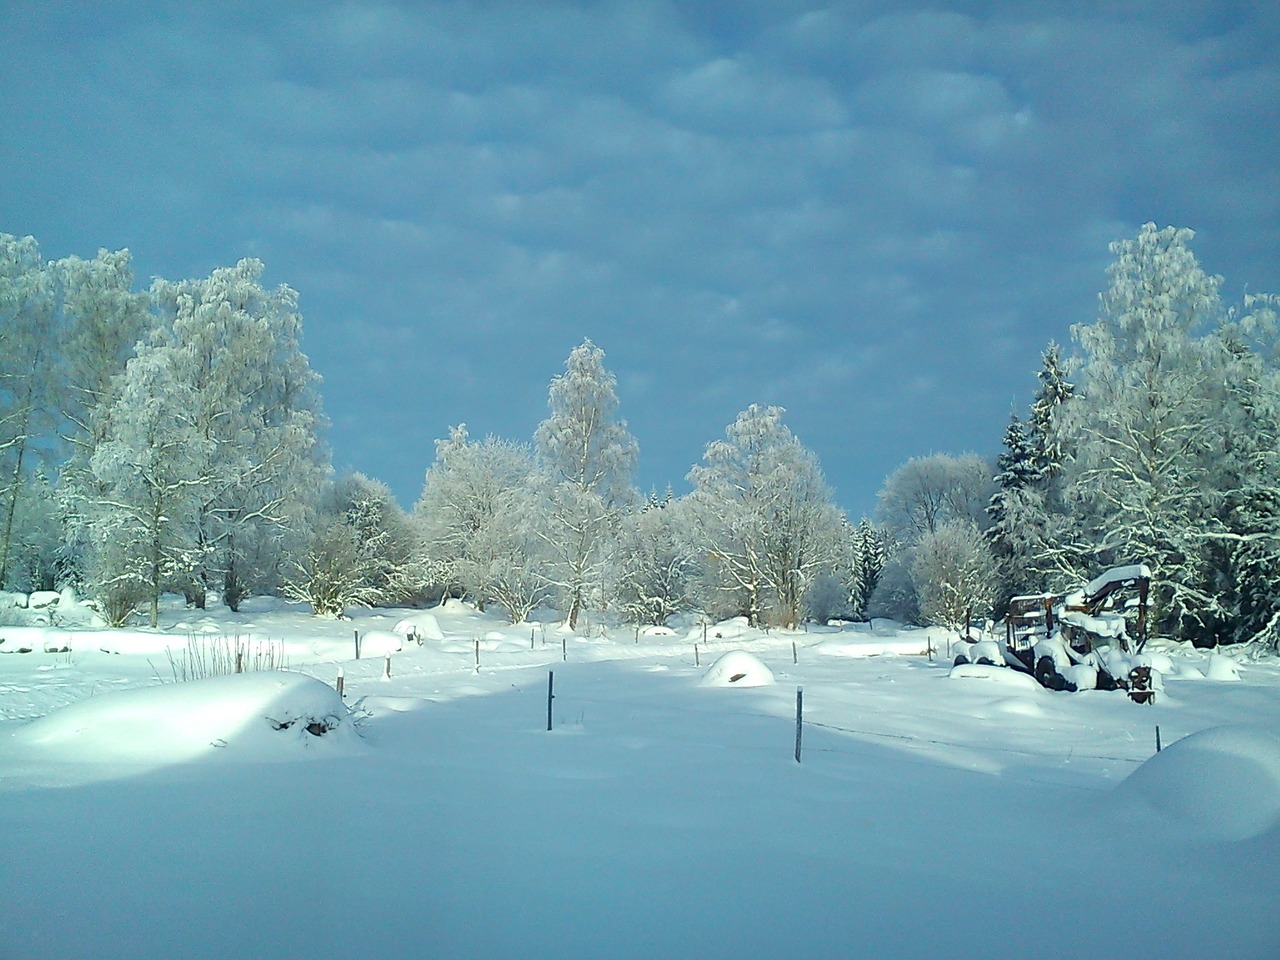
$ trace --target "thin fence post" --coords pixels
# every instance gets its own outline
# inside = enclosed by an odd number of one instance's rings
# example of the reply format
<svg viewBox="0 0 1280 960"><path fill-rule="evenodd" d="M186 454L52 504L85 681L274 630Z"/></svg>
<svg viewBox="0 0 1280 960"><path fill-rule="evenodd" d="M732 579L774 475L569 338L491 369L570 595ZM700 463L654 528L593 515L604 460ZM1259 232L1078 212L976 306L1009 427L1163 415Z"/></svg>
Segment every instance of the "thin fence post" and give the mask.
<svg viewBox="0 0 1280 960"><path fill-rule="evenodd" d="M802 687L797 687L796 702L796 723L795 746L795 762L801 763L802 739L803 696Z"/></svg>
<svg viewBox="0 0 1280 960"><path fill-rule="evenodd" d="M547 732L552 731L553 725L553 705L554 695L553 691L554 677L554 672L549 670L547 704Z"/></svg>
<svg viewBox="0 0 1280 960"><path fill-rule="evenodd" d="M477 637L474 641L474 672L478 672L480 668L480 642Z"/></svg>
<svg viewBox="0 0 1280 960"><path fill-rule="evenodd" d="M1161 739L1160 728L1157 724L1155 728L1155 733L1156 751L1157 753L1161 752L1162 747L1161 744Z"/></svg>
<svg viewBox="0 0 1280 960"><path fill-rule="evenodd" d="M562 636L562 661L567 662L567 639Z"/></svg>
<svg viewBox="0 0 1280 960"><path fill-rule="evenodd" d="M793 640L791 645L793 654L793 664L798 664L798 654L796 642Z"/></svg>
<svg viewBox="0 0 1280 960"><path fill-rule="evenodd" d="M389 680L391 677L391 653L387 652L385 656L383 679Z"/></svg>
<svg viewBox="0 0 1280 960"><path fill-rule="evenodd" d="M695 660L695 666L700 668L700 662L699 647L697 643L694 644Z"/></svg>
<svg viewBox="0 0 1280 960"><path fill-rule="evenodd" d="M534 649L535 635L535 629L531 627L530 644L530 649L532 650Z"/></svg>
<svg viewBox="0 0 1280 960"><path fill-rule="evenodd" d="M340 666L338 670L335 687L340 698L344 698L344 674L343 670Z"/></svg>
<svg viewBox="0 0 1280 960"><path fill-rule="evenodd" d="M360 635L358 629L354 631L355 655L355 659L360 660Z"/></svg>

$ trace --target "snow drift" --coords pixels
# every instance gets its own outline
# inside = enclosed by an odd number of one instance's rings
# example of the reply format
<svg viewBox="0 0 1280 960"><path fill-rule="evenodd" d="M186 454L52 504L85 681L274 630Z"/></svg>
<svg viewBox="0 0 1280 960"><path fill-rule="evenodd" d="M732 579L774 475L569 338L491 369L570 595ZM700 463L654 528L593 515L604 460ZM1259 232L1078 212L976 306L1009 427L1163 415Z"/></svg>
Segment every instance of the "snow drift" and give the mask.
<svg viewBox="0 0 1280 960"><path fill-rule="evenodd" d="M13 732L15 745L39 752L45 759L84 763L167 764L214 756L253 761L302 758L337 744L359 742L347 708L335 690L318 680L295 673L267 672L218 677L101 695L64 707Z"/></svg>
<svg viewBox="0 0 1280 960"><path fill-rule="evenodd" d="M1236 725L1206 729L1175 742L1143 764L1115 789L1118 799L1150 807L1174 823L1190 828L1194 833L1223 840L1244 840L1280 826L1280 733L1260 726Z"/></svg>

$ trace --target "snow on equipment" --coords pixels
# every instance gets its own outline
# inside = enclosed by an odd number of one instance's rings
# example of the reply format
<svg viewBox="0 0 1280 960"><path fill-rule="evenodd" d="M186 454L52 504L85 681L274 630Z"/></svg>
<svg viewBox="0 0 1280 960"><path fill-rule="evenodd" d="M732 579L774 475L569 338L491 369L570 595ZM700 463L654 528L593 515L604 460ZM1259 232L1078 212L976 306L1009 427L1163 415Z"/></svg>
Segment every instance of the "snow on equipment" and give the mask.
<svg viewBox="0 0 1280 960"><path fill-rule="evenodd" d="M1047 689L1075 691L1081 689L1126 690L1136 703L1153 703L1160 681L1140 655L1146 639L1148 597L1152 572L1144 563L1111 568L1078 590L1063 595L1047 594L1015 597L1010 601L1003 658L1006 665L1031 675ZM991 662L989 651L983 650L980 662ZM968 662L968 657L960 656L956 663Z"/></svg>

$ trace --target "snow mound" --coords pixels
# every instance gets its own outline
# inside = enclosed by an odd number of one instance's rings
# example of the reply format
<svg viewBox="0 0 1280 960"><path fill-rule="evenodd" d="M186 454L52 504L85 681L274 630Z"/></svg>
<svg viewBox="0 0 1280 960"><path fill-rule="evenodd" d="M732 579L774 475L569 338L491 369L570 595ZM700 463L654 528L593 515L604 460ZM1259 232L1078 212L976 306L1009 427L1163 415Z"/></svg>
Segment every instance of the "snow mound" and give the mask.
<svg viewBox="0 0 1280 960"><path fill-rule="evenodd" d="M406 638L414 634L424 640L440 641L445 638L436 616L430 613L421 613L409 616L397 622L392 632Z"/></svg>
<svg viewBox="0 0 1280 960"><path fill-rule="evenodd" d="M1240 725L1210 728L1177 741L1144 763L1116 788L1116 796L1153 808L1170 820L1214 839L1244 840L1280 826L1280 733L1264 727Z"/></svg>
<svg viewBox="0 0 1280 960"><path fill-rule="evenodd" d="M361 656L370 657L384 656L389 653L400 652L403 648L404 638L397 632L382 630L369 630L360 635L360 648Z"/></svg>
<svg viewBox="0 0 1280 960"><path fill-rule="evenodd" d="M15 731L16 743L38 752L43 757L64 762L166 764L214 757L253 761L300 758L321 753L320 746L360 742L345 705L334 689L311 677L287 672L263 672L212 678L99 695L64 707Z"/></svg>
<svg viewBox="0 0 1280 960"><path fill-rule="evenodd" d="M1224 655L1213 653L1209 659L1205 674L1206 678L1210 680L1232 682L1240 680L1238 666L1235 661Z"/></svg>
<svg viewBox="0 0 1280 960"><path fill-rule="evenodd" d="M1011 668L981 664L966 663L954 666L949 673L950 679L977 680L988 682L996 687L1036 690L1042 689L1032 676Z"/></svg>
<svg viewBox="0 0 1280 960"><path fill-rule="evenodd" d="M726 653L716 660L706 672L698 685L705 687L755 687L775 684L775 678L771 670L756 657L748 652L739 650Z"/></svg>

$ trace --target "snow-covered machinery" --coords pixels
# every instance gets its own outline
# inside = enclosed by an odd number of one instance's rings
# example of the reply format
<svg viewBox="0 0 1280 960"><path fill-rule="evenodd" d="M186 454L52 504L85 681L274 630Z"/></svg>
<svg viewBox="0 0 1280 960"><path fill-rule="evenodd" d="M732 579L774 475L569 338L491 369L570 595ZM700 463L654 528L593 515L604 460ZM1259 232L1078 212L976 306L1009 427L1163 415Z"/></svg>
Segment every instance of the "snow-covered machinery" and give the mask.
<svg viewBox="0 0 1280 960"><path fill-rule="evenodd" d="M1142 563L1111 568L1080 589L1067 594L1045 594L1012 598L1009 606L1003 655L1006 665L1032 674L1042 685L1055 690L1125 689L1136 702L1151 702L1154 696L1150 666L1133 662L1145 642L1151 569Z"/></svg>

